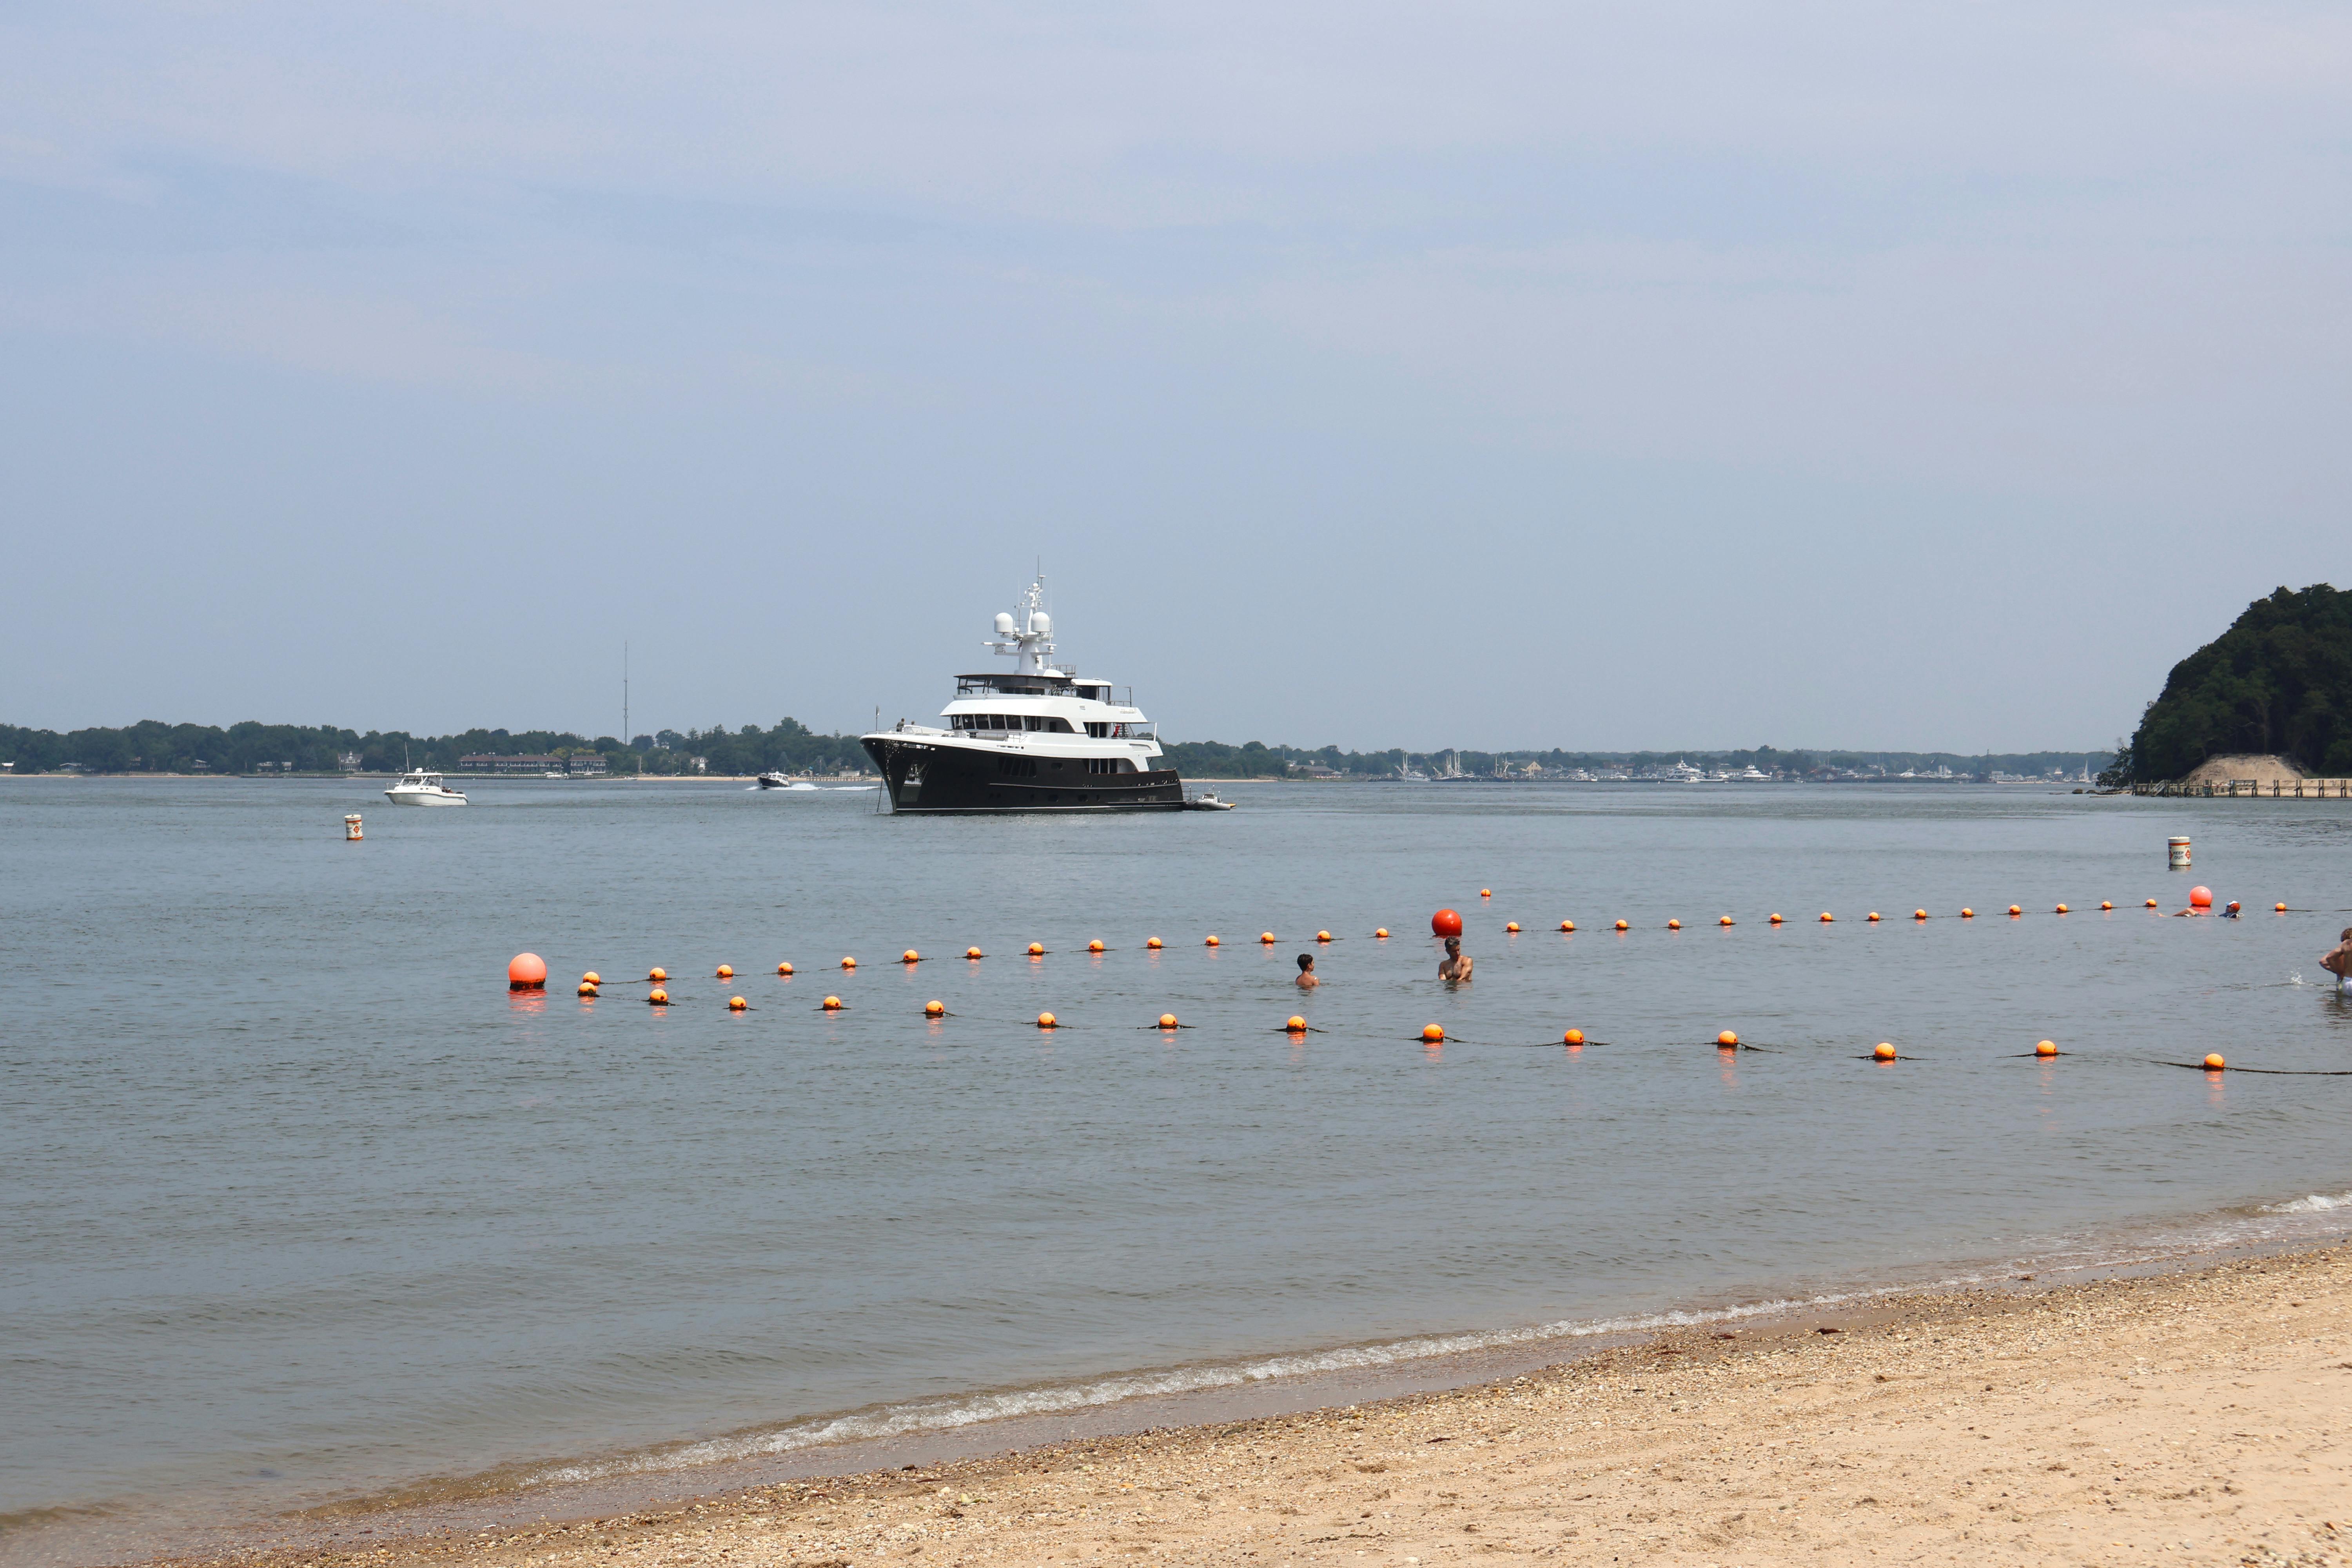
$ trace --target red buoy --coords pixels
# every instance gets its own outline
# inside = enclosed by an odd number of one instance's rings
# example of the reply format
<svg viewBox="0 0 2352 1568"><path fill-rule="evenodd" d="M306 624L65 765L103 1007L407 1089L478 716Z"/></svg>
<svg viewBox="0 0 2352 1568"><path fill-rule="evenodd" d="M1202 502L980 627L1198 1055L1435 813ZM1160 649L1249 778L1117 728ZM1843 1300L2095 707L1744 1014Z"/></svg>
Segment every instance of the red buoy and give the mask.
<svg viewBox="0 0 2352 1568"><path fill-rule="evenodd" d="M511 959L509 967L509 990L520 991L543 989L548 973L544 961L534 953L523 952Z"/></svg>
<svg viewBox="0 0 2352 1568"><path fill-rule="evenodd" d="M2189 895L2189 902L2192 907L2202 909L2210 908L2214 898L2209 888L2199 886L2192 889Z"/></svg>
<svg viewBox="0 0 2352 1568"><path fill-rule="evenodd" d="M1433 915L1431 923L1433 934L1442 938L1461 936L1464 930L1463 917L1456 911L1451 909L1441 909Z"/></svg>

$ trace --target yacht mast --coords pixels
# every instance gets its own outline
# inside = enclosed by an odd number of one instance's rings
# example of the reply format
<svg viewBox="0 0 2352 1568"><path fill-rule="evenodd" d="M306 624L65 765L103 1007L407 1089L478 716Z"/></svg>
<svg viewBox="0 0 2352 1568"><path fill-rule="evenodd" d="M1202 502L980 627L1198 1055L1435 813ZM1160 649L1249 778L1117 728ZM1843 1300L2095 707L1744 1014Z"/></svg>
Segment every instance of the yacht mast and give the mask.
<svg viewBox="0 0 2352 1568"><path fill-rule="evenodd" d="M1045 656L1055 652L1050 614L1045 610L1045 582L1041 573L1017 601L1019 615L1001 613L995 616L996 637L982 644L996 652L1016 658L1016 675L1043 675L1049 668Z"/></svg>

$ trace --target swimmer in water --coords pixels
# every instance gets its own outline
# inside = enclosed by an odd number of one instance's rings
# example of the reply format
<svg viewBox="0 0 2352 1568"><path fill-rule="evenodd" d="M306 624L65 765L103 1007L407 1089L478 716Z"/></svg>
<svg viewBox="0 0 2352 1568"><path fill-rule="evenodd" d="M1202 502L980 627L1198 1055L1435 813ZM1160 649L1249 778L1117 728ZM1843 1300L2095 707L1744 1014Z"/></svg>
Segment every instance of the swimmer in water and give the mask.
<svg viewBox="0 0 2352 1568"><path fill-rule="evenodd" d="M2343 932L2336 946L2319 959L2320 966L2336 977L2336 988L2339 992L2344 991L2347 979L2352 979L2352 927L2347 927Z"/></svg>
<svg viewBox="0 0 2352 1568"><path fill-rule="evenodd" d="M1444 942L1447 956L1440 964L1438 973L1440 980L1451 984L1470 983L1473 977L1474 961L1461 951L1461 940L1457 937L1449 937Z"/></svg>
<svg viewBox="0 0 2352 1568"><path fill-rule="evenodd" d="M1313 989L1319 985L1319 978L1314 971L1315 958L1311 953L1300 953L1297 958L1299 973L1296 978L1295 984L1301 989Z"/></svg>

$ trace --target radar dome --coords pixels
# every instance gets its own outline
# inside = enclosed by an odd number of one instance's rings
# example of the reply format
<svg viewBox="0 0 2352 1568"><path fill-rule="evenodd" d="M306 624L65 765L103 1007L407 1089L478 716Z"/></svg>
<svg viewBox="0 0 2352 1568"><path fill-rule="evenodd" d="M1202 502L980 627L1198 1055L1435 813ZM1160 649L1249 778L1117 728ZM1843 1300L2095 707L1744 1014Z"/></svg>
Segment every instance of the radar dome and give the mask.
<svg viewBox="0 0 2352 1568"><path fill-rule="evenodd" d="M1015 624L1013 616L1008 613L998 613L994 618L994 629L999 636L1010 637L1015 635Z"/></svg>
<svg viewBox="0 0 2352 1568"><path fill-rule="evenodd" d="M1029 629L1034 634L1041 636L1051 635L1052 626L1050 616L1043 610L1033 612L1029 619Z"/></svg>

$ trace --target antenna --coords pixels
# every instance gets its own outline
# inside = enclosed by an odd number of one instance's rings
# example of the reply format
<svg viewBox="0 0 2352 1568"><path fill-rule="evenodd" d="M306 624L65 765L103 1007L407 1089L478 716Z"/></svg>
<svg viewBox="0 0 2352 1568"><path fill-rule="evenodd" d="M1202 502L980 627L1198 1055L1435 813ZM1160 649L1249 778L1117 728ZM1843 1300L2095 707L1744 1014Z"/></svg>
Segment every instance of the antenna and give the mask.
<svg viewBox="0 0 2352 1568"><path fill-rule="evenodd" d="M629 669L629 644L625 638L624 690L624 721L622 741L624 747L630 745Z"/></svg>

